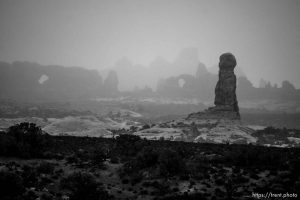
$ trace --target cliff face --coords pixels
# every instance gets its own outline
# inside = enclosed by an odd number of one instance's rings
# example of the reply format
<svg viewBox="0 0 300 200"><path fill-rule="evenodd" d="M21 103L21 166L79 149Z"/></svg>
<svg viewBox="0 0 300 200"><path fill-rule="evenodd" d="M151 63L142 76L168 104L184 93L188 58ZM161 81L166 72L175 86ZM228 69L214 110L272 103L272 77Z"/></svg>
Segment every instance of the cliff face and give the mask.
<svg viewBox="0 0 300 200"><path fill-rule="evenodd" d="M15 62L11 64L7 63L0 63L0 98L9 98L28 101L40 101L67 100L77 98L93 98L101 96L103 93L103 80L96 70L89 70L77 67L47 66L43 66L35 63L25 62Z"/></svg>

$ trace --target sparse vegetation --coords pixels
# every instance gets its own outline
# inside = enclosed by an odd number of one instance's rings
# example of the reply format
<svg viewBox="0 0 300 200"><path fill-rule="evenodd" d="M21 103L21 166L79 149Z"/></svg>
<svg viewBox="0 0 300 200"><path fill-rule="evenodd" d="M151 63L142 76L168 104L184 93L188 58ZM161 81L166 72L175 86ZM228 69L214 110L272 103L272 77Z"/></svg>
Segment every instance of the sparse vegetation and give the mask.
<svg viewBox="0 0 300 200"><path fill-rule="evenodd" d="M28 124L21 124L10 128L7 132L1 133L0 148L6 150L1 152L1 157L8 157L0 162L1 173L0 184L9 183L4 186L6 193L1 193L1 199L65 199L117 199L125 197L135 199L137 195L159 199L238 199L254 191L284 191L295 192L299 191L299 170L300 150L296 148L284 148L266 147L253 145L203 144L180 142L173 142L165 140L151 141L143 139L133 135L121 135L111 139L99 138L58 136L49 136L41 132L36 126ZM24 152L16 150L12 153L7 151L14 145L21 144ZM44 151L33 152L35 142ZM9 161L11 156L21 158L23 162L15 161ZM32 161L32 158L42 158L38 161ZM47 151L47 156L43 153Z"/></svg>
<svg viewBox="0 0 300 200"><path fill-rule="evenodd" d="M92 175L87 173L75 172L67 177L61 180L61 181L60 185L62 189L66 189L70 194L70 200L105 200L110 199L109 195L108 194L101 186Z"/></svg>
<svg viewBox="0 0 300 200"><path fill-rule="evenodd" d="M35 158L39 157L43 157L43 153L51 144L51 138L49 135L42 132L41 128L32 123L24 123L18 124L9 128L7 132L5 132L0 135L1 143L1 150L0 154L25 158L29 158L33 157Z"/></svg>
<svg viewBox="0 0 300 200"><path fill-rule="evenodd" d="M22 178L18 175L16 173L5 171L0 171L0 199L5 200L21 200L22 195L25 190L25 189L23 185Z"/></svg>

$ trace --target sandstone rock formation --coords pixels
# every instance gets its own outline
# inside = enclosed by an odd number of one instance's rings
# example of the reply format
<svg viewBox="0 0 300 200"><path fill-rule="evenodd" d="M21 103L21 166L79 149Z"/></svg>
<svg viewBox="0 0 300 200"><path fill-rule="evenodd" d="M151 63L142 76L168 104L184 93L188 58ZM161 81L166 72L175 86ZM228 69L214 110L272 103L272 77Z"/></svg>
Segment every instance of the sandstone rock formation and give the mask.
<svg viewBox="0 0 300 200"><path fill-rule="evenodd" d="M210 74L206 67L203 63L199 63L198 66L196 73L196 78L197 78L199 79L204 77Z"/></svg>
<svg viewBox="0 0 300 200"><path fill-rule="evenodd" d="M99 96L103 96L103 79L96 70L89 70L79 67L67 67L55 65L42 65L31 62L22 62L18 61L12 63L0 62L0 98L30 102L46 102L67 101L75 99L84 99L99 98Z"/></svg>
<svg viewBox="0 0 300 200"><path fill-rule="evenodd" d="M104 94L107 96L116 96L118 93L119 92L118 87L119 82L117 73L115 71L111 70L108 75L104 81Z"/></svg>
<svg viewBox="0 0 300 200"><path fill-rule="evenodd" d="M234 56L230 53L225 53L220 56L219 69L219 79L216 86L215 91L215 107L212 109L225 110L237 112L239 111L238 105L236 97L236 77L234 73L234 69L236 65L236 60Z"/></svg>
<svg viewBox="0 0 300 200"><path fill-rule="evenodd" d="M202 118L200 119L206 118L211 119L209 118L216 119L214 118L221 119L240 119L239 109L237 100L236 95L236 77L234 73L234 69L236 65L236 60L233 54L229 53L225 53L220 56L219 67L219 79L216 86L215 91L215 106L210 108L204 112L194 113L190 114L187 118Z"/></svg>

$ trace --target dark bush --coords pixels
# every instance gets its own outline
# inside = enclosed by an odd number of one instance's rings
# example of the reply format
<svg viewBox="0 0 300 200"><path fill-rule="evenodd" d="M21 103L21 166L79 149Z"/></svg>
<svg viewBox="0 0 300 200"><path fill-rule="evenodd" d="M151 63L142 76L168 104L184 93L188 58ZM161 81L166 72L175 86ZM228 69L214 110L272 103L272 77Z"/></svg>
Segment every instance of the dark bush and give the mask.
<svg viewBox="0 0 300 200"><path fill-rule="evenodd" d="M55 167L56 166L52 163L46 162L41 162L37 167L36 169L39 174L41 173L46 174L53 174Z"/></svg>
<svg viewBox="0 0 300 200"><path fill-rule="evenodd" d="M22 195L25 190L23 186L22 179L21 177L14 173L5 171L0 171L0 199L3 200L21 200Z"/></svg>
<svg viewBox="0 0 300 200"><path fill-rule="evenodd" d="M119 157L115 155L111 155L110 160L111 163L114 164L118 164L120 161Z"/></svg>
<svg viewBox="0 0 300 200"><path fill-rule="evenodd" d="M152 166L156 165L158 161L159 153L153 147L149 146L143 148L141 152L139 152L136 158L138 163L139 163L141 169L146 168L152 167Z"/></svg>
<svg viewBox="0 0 300 200"><path fill-rule="evenodd" d="M224 164L229 163L236 166L241 167L253 167L262 168L260 167L269 168L281 168L286 167L286 162L283 161L286 159L286 154L282 151L280 151L271 147L269 148L262 148L255 146L248 146L248 148L243 147L243 149L241 146L237 146L228 151L224 151L224 157L223 162Z"/></svg>
<svg viewBox="0 0 300 200"><path fill-rule="evenodd" d="M128 157L134 156L144 147L144 143L142 139L138 136L126 134L123 134L116 137L116 144L114 150L114 151L123 156Z"/></svg>
<svg viewBox="0 0 300 200"><path fill-rule="evenodd" d="M145 124L142 126L142 130L151 128L149 124Z"/></svg>
<svg viewBox="0 0 300 200"><path fill-rule="evenodd" d="M38 196L35 191L29 190L25 192L22 198L22 200L35 200L39 197Z"/></svg>
<svg viewBox="0 0 300 200"><path fill-rule="evenodd" d="M141 172L135 172L130 175L131 181L131 185L135 185L139 183L143 180L143 176Z"/></svg>
<svg viewBox="0 0 300 200"><path fill-rule="evenodd" d="M36 170L37 169L33 167L28 165L25 165L22 167L23 171L21 175L23 179L23 183L25 187L36 187L38 182L38 174Z"/></svg>
<svg viewBox="0 0 300 200"><path fill-rule="evenodd" d="M160 173L163 176L170 176L177 175L185 171L185 164L182 158L177 152L169 149L164 149L160 151L160 154L158 160L158 165Z"/></svg>
<svg viewBox="0 0 300 200"><path fill-rule="evenodd" d="M96 147L94 151L91 154L91 159L93 163L93 164L98 166L103 167L103 163L108 157L109 150L107 148L103 147Z"/></svg>
<svg viewBox="0 0 300 200"><path fill-rule="evenodd" d="M75 164L79 162L79 158L74 154L71 155L67 157L66 156L67 163L71 164Z"/></svg>
<svg viewBox="0 0 300 200"><path fill-rule="evenodd" d="M206 198L205 198L203 194L199 193L195 193L193 194L189 194L177 195L167 196L169 197L156 198L159 200L201 200L199 199L204 200L208 199Z"/></svg>
<svg viewBox="0 0 300 200"><path fill-rule="evenodd" d="M42 200L53 200L54 199L53 195L47 193L43 193L40 198Z"/></svg>
<svg viewBox="0 0 300 200"><path fill-rule="evenodd" d="M129 180L127 179L123 179L122 182L122 184L128 184L129 182Z"/></svg>
<svg viewBox="0 0 300 200"><path fill-rule="evenodd" d="M61 180L61 188L64 189L68 190L70 193L70 200L92 200L90 199L97 200L103 200L110 199L108 194L100 185L91 174L78 172L76 172Z"/></svg>
<svg viewBox="0 0 300 200"><path fill-rule="evenodd" d="M31 123L24 122L10 127L6 133L1 135L1 140L6 141L0 143L1 147L0 147L3 151L0 153L4 156L15 156L24 158L37 157L42 157L44 152L51 144L51 140L49 135L44 133L39 126L38 128L35 124Z"/></svg>

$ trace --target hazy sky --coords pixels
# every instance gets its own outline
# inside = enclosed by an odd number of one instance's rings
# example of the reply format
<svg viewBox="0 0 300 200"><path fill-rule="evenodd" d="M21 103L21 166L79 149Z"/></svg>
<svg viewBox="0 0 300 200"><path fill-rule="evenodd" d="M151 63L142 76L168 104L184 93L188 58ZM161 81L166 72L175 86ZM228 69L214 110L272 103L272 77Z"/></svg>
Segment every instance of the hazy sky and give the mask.
<svg viewBox="0 0 300 200"><path fill-rule="evenodd" d="M34 61L43 64L57 64L71 66L81 66L89 68L101 68L113 65L115 61L125 56L129 58L135 63L147 64L159 55L172 61L183 47L197 47L199 51L199 59L209 67L217 63L220 54L229 51L236 55L238 63L252 81L256 83L262 77L274 83L287 79L300 88L300 29L300 0L178 0L63 0L0 0L0 60L10 62L18 60Z"/></svg>

